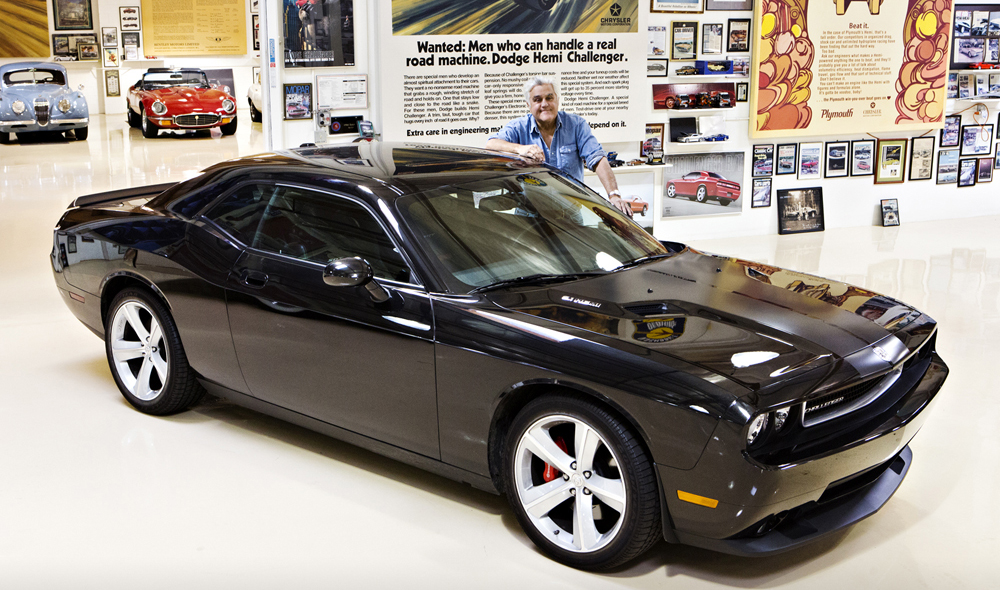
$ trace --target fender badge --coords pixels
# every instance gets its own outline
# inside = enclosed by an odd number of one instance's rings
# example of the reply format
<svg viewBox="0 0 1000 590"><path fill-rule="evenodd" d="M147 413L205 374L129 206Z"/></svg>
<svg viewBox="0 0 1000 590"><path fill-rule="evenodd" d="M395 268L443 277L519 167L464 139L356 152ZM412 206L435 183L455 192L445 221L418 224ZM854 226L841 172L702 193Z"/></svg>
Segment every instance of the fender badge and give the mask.
<svg viewBox="0 0 1000 590"><path fill-rule="evenodd" d="M882 348L878 346L874 346L873 351L879 358L886 362L890 362L889 356L886 351Z"/></svg>

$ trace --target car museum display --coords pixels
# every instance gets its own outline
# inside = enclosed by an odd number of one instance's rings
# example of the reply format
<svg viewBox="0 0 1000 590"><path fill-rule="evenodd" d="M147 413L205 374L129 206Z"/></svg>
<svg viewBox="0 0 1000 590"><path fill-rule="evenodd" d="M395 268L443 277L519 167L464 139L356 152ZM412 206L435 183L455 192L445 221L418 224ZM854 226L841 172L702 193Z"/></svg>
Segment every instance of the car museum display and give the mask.
<svg viewBox="0 0 1000 590"><path fill-rule="evenodd" d="M505 497L528 537L548 556L572 567L594 570L616 567L638 557L662 539L743 556L782 552L837 531L877 512L901 484L913 458L908 444L925 420L949 371L935 350L937 324L927 315L895 299L840 282L657 240L588 188L550 167L477 149L365 142L335 147L308 147L224 161L185 181L78 197L54 227L51 263L58 292L72 313L104 342L112 377L128 404L157 416L184 411L208 393Z"/></svg>
<svg viewBox="0 0 1000 590"><path fill-rule="evenodd" d="M28 134L49 132L62 133L81 141L87 139L89 130L89 111L87 102L82 92L82 85L75 90L69 87L66 68L60 64L43 62L23 62L0 65L0 143L10 143L17 136Z"/></svg>
<svg viewBox="0 0 1000 590"><path fill-rule="evenodd" d="M721 175L713 172L703 171L694 171L667 182L665 193L667 197L672 198L679 196L688 196L699 202L704 202L710 199L716 199L722 206L727 206L740 197L741 188L739 183L725 178Z"/></svg>
<svg viewBox="0 0 1000 590"><path fill-rule="evenodd" d="M129 88L127 99L127 118L130 126L140 128L145 138L156 138L161 130L183 131L208 129L219 127L224 136L236 133L238 122L235 98L223 89L217 88L210 84L206 75L202 70L193 68L150 68L136 84Z"/></svg>

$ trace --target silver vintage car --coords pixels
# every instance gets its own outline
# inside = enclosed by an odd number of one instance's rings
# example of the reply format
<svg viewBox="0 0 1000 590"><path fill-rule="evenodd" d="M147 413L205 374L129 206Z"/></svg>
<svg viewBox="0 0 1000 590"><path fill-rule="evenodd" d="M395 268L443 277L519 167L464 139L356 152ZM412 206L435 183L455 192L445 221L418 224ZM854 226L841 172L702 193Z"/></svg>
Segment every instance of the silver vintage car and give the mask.
<svg viewBox="0 0 1000 590"><path fill-rule="evenodd" d="M76 140L85 140L88 134L89 110L81 85L78 90L73 90L68 86L66 69L59 64L42 62L25 62L0 65L0 143L10 143L13 134L40 132L64 132L73 131Z"/></svg>

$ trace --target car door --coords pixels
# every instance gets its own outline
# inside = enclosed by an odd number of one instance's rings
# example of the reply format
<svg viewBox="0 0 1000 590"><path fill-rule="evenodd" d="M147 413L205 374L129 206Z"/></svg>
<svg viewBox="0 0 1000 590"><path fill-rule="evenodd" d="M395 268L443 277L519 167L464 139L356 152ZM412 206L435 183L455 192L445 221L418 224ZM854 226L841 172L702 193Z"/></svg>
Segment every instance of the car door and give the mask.
<svg viewBox="0 0 1000 590"><path fill-rule="evenodd" d="M347 197L295 186L259 183L240 186L211 210L207 216L248 246L231 271L227 286L227 305L235 350L249 389L255 397L335 425L430 457L439 458L434 367L433 320L430 298L413 276L409 266L375 215L360 202ZM379 303L364 287L332 287L323 282L323 269L332 259L359 256L368 262L389 299Z"/></svg>

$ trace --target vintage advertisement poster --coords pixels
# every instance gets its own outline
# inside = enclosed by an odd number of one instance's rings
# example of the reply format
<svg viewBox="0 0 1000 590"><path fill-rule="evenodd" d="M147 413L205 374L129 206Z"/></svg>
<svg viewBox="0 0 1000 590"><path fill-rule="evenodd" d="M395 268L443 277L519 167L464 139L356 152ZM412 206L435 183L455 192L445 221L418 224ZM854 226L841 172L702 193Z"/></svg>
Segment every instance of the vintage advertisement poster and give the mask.
<svg viewBox="0 0 1000 590"><path fill-rule="evenodd" d="M741 152L722 152L695 154L669 154L664 157L664 197L661 218L718 214L722 213L741 214L742 204L745 154Z"/></svg>
<svg viewBox="0 0 1000 590"><path fill-rule="evenodd" d="M953 0L906 0L898 2L835 0L756 0L753 36L755 41L754 77L758 85L753 93L750 132L753 138L827 135L941 128L946 98Z"/></svg>
<svg viewBox="0 0 1000 590"><path fill-rule="evenodd" d="M243 0L141 0L141 25L143 32L145 55L168 56L216 55L243 55L247 54L246 5Z"/></svg>
<svg viewBox="0 0 1000 590"><path fill-rule="evenodd" d="M541 75L554 79L558 85L559 109L585 117L600 142L633 141L644 132L644 110L631 107L649 103L645 80L645 57L650 38L644 22L640 23L639 0L579 0L555 3L546 10L534 10L515 0L479 0L475 2L455 2L451 0L394 0L378 3L380 38L384 40L380 49L381 103L384 116L384 140L413 140L483 146L490 134L501 129L507 122L528 113L522 85L532 76Z"/></svg>
<svg viewBox="0 0 1000 590"><path fill-rule="evenodd" d="M355 65L353 0L283 0L282 13L284 36L284 67L317 67L350 66Z"/></svg>
<svg viewBox="0 0 1000 590"><path fill-rule="evenodd" d="M49 25L45 0L0 0L0 13L9 17L0 19L0 58L45 57L49 57Z"/></svg>

